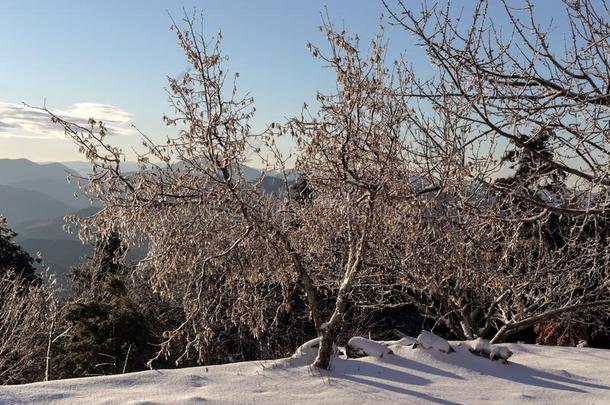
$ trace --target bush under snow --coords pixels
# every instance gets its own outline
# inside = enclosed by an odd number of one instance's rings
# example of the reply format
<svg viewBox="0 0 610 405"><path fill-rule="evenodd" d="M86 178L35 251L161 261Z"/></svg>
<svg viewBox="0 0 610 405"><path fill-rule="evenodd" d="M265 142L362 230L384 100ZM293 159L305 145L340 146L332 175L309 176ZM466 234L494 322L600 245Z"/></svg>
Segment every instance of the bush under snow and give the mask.
<svg viewBox="0 0 610 405"><path fill-rule="evenodd" d="M513 352L505 346L496 345L492 344L486 339L478 338L470 343L470 351L474 353L484 355L488 355L491 360L495 360L499 359L505 362L512 356Z"/></svg>
<svg viewBox="0 0 610 405"><path fill-rule="evenodd" d="M352 337L349 341L346 348L357 355L362 356L373 356L383 358L384 355L393 354L392 350L387 347L381 343L368 339L361 337Z"/></svg>
<svg viewBox="0 0 610 405"><path fill-rule="evenodd" d="M412 346L417 343L417 341L414 337L405 336L398 340L392 341L385 341L384 344L388 346L390 345L403 346Z"/></svg>
<svg viewBox="0 0 610 405"><path fill-rule="evenodd" d="M306 342L300 346L296 349L294 354L288 359L291 366L299 366L308 365L314 362L318 352L319 346L319 336Z"/></svg>
<svg viewBox="0 0 610 405"><path fill-rule="evenodd" d="M434 349L446 353L450 353L454 351L454 350L451 346L447 340L428 331L422 330L417 339L417 344L425 349Z"/></svg>

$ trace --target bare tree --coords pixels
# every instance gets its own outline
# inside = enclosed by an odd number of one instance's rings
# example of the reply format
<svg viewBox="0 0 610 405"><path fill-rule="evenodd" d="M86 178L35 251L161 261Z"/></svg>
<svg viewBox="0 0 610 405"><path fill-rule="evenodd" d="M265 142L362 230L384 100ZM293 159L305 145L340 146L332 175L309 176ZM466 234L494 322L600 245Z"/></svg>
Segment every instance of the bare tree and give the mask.
<svg viewBox="0 0 610 405"><path fill-rule="evenodd" d="M402 237L400 260L395 265L406 285L406 295L411 303L419 307L421 312L444 323L456 337L469 339L480 337L489 338L496 342L535 324L579 312L583 322L596 322L610 303L610 280L606 265L608 261L607 236L594 235L584 230L582 222L567 225L561 229L562 242L559 247L548 242L548 217L534 218L529 222L522 221L519 211L510 217L500 217L497 213L506 211L489 202L490 198L486 195L479 196L479 205L487 204L486 209L480 206L476 209L462 206L460 198L443 195L442 199L420 206L418 215L405 216L401 226L407 236Z"/></svg>
<svg viewBox="0 0 610 405"><path fill-rule="evenodd" d="M139 269L149 273L151 285L164 295L181 298L187 317L183 324L166 334L167 341L158 355L162 355L176 339L186 339L184 357L193 349L201 356L219 326L245 325L256 337L276 322L281 313L291 309L290 292L296 282L305 294L311 318L322 340L316 366L329 368L332 345L339 333L356 279L364 268L383 269L365 260L369 250L383 244L384 213L391 210L393 200L411 192L405 164L405 147L402 135L408 114L407 105L393 96L392 85L400 85L399 64L393 72L385 67L385 49L381 30L365 56L359 49L359 39L336 31L327 19L322 28L329 41L330 55L325 57L318 48L311 46L313 55L327 61L337 74L338 93L318 96L321 108L313 118L306 110L301 118L276 126L260 135L253 135L248 122L253 113L251 97L238 98L235 84L227 89L228 72L222 67L225 60L220 51L220 36L209 42L197 34L191 17L185 19L186 30L174 27L179 41L193 69L181 78L170 80L169 95L175 114L165 122L178 128L178 135L159 146L143 135L146 151L139 156L141 167L137 173L124 174L121 168L122 152L106 142L106 126L92 119L86 127L67 122L49 112L55 122L61 124L94 165L84 192L104 203L104 209L89 219L72 218L79 225L82 238L119 231L126 243L148 242L149 252ZM262 144L277 158L276 168L281 170L285 161L273 144L277 136L292 133L301 152L296 168L316 194L307 205L264 193L241 173L249 153L257 153ZM317 294L323 289L330 292L334 305L329 321L325 323Z"/></svg>
<svg viewBox="0 0 610 405"><path fill-rule="evenodd" d="M384 265L369 260L384 243L385 228L392 226L391 219L393 204L413 192L408 176L409 168L404 132L409 124L409 108L403 101L393 96L393 89L402 85L401 65L397 63L391 71L386 65L386 50L382 26L368 47L368 51L362 51L359 36L350 37L345 31L338 31L326 17L320 28L328 40L328 52L309 44L313 56L323 61L336 74L337 92L332 94L318 94L318 113L310 117L307 111L290 125L300 149L296 167L316 195L309 204L301 206L297 215L301 228L296 235L301 243L306 244L313 268L318 268L319 280L324 283L337 283L338 288L332 314L321 330L320 350L314 365L327 370L330 364L332 348L346 316L346 310L360 278L383 271ZM339 280L327 274L334 269L340 276Z"/></svg>
<svg viewBox="0 0 610 405"><path fill-rule="evenodd" d="M456 14L450 2L423 7L419 12L399 0L384 3L394 22L413 35L424 48L437 72L431 80L415 80L408 92L397 91L397 96L418 98L431 107L432 112L421 112L416 120L421 131L421 145L425 145L426 159L451 170L437 171L428 181L440 185L441 199L433 203L437 210L424 209L416 227L425 236L408 244L423 253L430 265L416 261L405 273L420 297L426 297L460 337L493 335L493 342L534 324L575 311L591 315L609 305L608 272L598 264L607 262L608 169L607 98L610 71L608 67L608 9L604 2L598 4L588 1L565 2L566 17L569 22L568 40L558 50L552 33L537 22L532 2L526 1L521 9L502 1L510 28L508 34L488 16L489 1L479 0L470 13Z"/></svg>
<svg viewBox="0 0 610 405"><path fill-rule="evenodd" d="M55 292L47 285L34 285L24 286L22 282L9 274L7 269L1 269L7 272L0 279L0 384L11 384L41 381L45 376L50 363L50 342L47 346L47 337L56 333L53 329L53 320L57 313L57 308L55 304Z"/></svg>
<svg viewBox="0 0 610 405"><path fill-rule="evenodd" d="M117 231L128 245L147 243L148 253L137 269L157 292L183 308L186 320L167 332L157 359L180 343L180 361L195 353L199 362L205 362L216 337L235 326L259 338L293 311L296 290L304 295L311 321L321 340L316 366L329 369L333 346L344 327L350 305L386 306L405 299L445 321L455 334L463 337L492 336L495 342L527 326L571 312L589 313L608 304L610 285L607 272L607 236L595 222L606 213L606 166L603 124L606 106L597 98L575 96L577 88L548 94L552 87L577 83L543 48L533 47L534 58L526 65L501 42L502 55L496 57L485 36L492 33L486 23L485 2L479 3L471 29L461 35L448 10L424 9L419 18L400 2L397 10L388 6L395 21L420 38L440 72L432 81L419 81L404 59L388 65L382 28L364 52L360 39L334 27L326 16L321 27L329 46L309 46L312 54L336 73L336 92L318 95L316 109L305 108L301 116L254 135L249 122L254 113L252 97L240 96L220 48L221 34L208 41L194 26L194 17L186 16L183 28L172 26L193 70L178 79L170 79L168 94L173 113L164 120L178 132L160 145L142 134L144 150L138 156L140 170L128 174L122 170L123 153L108 142L106 125L91 118L87 126L73 124L49 112L93 164L83 192L103 202L103 210L88 219L73 218L83 239L108 236ZM267 168L286 173L285 160L275 145L279 136L292 135L298 150L296 169L302 179L300 199L261 192L260 179L248 180L242 171L252 154L267 162ZM536 79L539 66L551 69L558 79ZM586 21L581 8L572 8L574 21ZM432 110L416 105L415 100L427 101ZM551 232L562 242L546 243ZM515 66L520 73L511 76L504 71ZM571 218L552 230L551 222ZM518 166L516 172L506 177L510 165ZM514 20L517 38L523 28Z"/></svg>
<svg viewBox="0 0 610 405"><path fill-rule="evenodd" d="M54 121L62 125L93 164L84 193L101 201L105 208L89 219L72 218L80 227L80 236L85 239L118 231L127 244L148 243L148 255L140 264L140 270L147 274L154 289L163 295L180 299L187 319L173 331L168 331L160 355L171 347L173 340L185 339L184 357L194 350L202 362L205 350L219 326L244 325L257 337L289 306L286 300L296 282L305 294L312 320L317 330L322 326L321 315L315 287L298 249L290 237L281 199L262 193L258 185L261 179L250 181L242 174L243 164L269 139L267 134L253 134L249 122L254 111L251 96L238 96L236 84L238 73L231 77L224 67L226 60L220 49L221 34L210 40L203 38L194 27L195 18L190 16L184 19L184 30L173 24L179 43L193 69L179 79L170 79L168 91L173 117L164 117L166 124L177 128L177 136L168 138L166 144L156 144L143 134L145 151L139 155L140 169L137 173L123 173L121 163L125 155L106 141L107 130L103 123L91 119L87 127L67 122L49 112Z"/></svg>
<svg viewBox="0 0 610 405"><path fill-rule="evenodd" d="M530 1L524 1L519 8L512 2L502 2L509 25L506 31L488 15L490 1L478 0L470 13L456 14L450 1L423 7L419 13L400 0L393 2L383 0L394 22L413 35L426 50L432 64L438 68L435 78L419 84L413 95L427 100L436 109L469 126L471 140L486 139L488 152L498 164L473 172L471 176L534 206L571 215L598 214L607 212L608 169L609 157L607 126L610 103L608 89L610 81L608 8L605 2L582 0L564 2L568 27L563 44L559 38L562 34L543 28ZM564 174L571 187L563 189L561 199L552 202L541 199L536 190L514 187L494 180L510 171L510 159L502 159L502 150L511 146L537 160L538 170L553 170ZM538 128L546 135L544 148L540 148L540 139L530 134ZM467 109L453 108L456 103L467 105Z"/></svg>

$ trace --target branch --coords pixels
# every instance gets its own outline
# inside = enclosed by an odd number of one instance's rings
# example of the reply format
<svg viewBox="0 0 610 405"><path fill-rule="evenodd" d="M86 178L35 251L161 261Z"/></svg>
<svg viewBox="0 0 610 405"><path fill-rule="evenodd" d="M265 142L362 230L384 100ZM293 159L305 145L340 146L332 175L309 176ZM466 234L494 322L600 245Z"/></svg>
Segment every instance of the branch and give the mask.
<svg viewBox="0 0 610 405"><path fill-rule="evenodd" d="M535 324L551 319L563 314L571 312L576 312L584 309L588 309L606 306L610 306L610 300L602 300L593 302L576 304L552 310L547 311L541 314L533 316L517 322L508 323L503 326L490 341L492 344L498 342L499 340Z"/></svg>

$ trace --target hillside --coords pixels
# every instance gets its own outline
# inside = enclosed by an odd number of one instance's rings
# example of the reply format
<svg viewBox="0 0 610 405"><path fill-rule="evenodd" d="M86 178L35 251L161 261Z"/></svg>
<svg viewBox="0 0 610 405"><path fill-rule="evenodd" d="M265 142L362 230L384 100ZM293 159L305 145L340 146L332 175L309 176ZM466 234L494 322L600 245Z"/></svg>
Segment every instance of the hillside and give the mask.
<svg viewBox="0 0 610 405"><path fill-rule="evenodd" d="M76 183L67 183L67 177L69 173L78 175L78 173L64 165L57 163L37 163L24 159L0 159L0 214L6 216L11 226L19 233L23 230L22 224L49 221L77 210L90 206L89 202L84 199L76 199L73 194L76 190Z"/></svg>
<svg viewBox="0 0 610 405"><path fill-rule="evenodd" d="M91 172L91 163L87 161L65 161L59 163L83 175L85 175ZM134 171L138 170L138 166L137 162L127 161L121 163L122 170L126 172Z"/></svg>
<svg viewBox="0 0 610 405"><path fill-rule="evenodd" d="M91 253L91 247L81 244L75 235L66 234L63 230L65 215L74 213L78 216L91 216L99 209L84 197L77 198L73 195L78 188L75 180L71 183L66 182L68 173L76 174L87 173L91 164L86 162L37 163L24 159L0 159L0 214L6 216L12 229L18 233L17 241L32 255L41 252L45 261L45 265L50 266L52 272L57 273L61 282L69 267L78 264L78 259ZM273 176L265 176L262 180L260 186L264 191L271 193L281 193L285 187L283 180ZM261 171L243 165L241 169L248 180L260 179ZM142 249L135 249L129 257L133 259L143 256ZM125 170L136 170L138 165L134 162L125 162Z"/></svg>
<svg viewBox="0 0 610 405"><path fill-rule="evenodd" d="M0 185L0 214L4 216L8 219L10 225L14 226L27 221L47 220L53 218L64 215L72 211L72 207L41 192L22 189L10 186ZM19 233L19 228L15 230Z"/></svg>
<svg viewBox="0 0 610 405"><path fill-rule="evenodd" d="M24 159L0 159L0 185L7 185L19 182L46 179L65 179L69 173L77 174L77 172L62 164L58 163L37 163Z"/></svg>
<svg viewBox="0 0 610 405"><path fill-rule="evenodd" d="M34 256L38 251L42 255L44 267L50 267L50 272L56 275L57 279L60 284L65 285L66 276L71 267L75 266L82 261L80 260L93 252L93 247L89 244L83 244L79 241L75 240L55 239L26 239L19 242L22 248Z"/></svg>
<svg viewBox="0 0 610 405"><path fill-rule="evenodd" d="M75 194L79 189L75 178L72 182L68 182L65 178L48 178L42 179L21 181L10 184L11 188L12 187L39 192L47 195L69 206L74 209L81 209L89 207L92 205L87 199L81 196L75 197Z"/></svg>
<svg viewBox="0 0 610 405"><path fill-rule="evenodd" d="M66 233L63 228L66 223L64 216L68 214L72 214L81 217L91 216L97 212L99 208L95 207L90 207L75 211L70 211L59 216L48 219L40 220L28 221L17 224L16 228L19 230L17 241L22 241L28 239L59 240L68 240L77 241L79 237L74 233Z"/></svg>
<svg viewBox="0 0 610 405"><path fill-rule="evenodd" d="M489 403L508 404L525 403L548 404L607 404L610 400L610 374L608 370L610 351L584 348L553 347L517 344L506 345L515 353L507 365L472 355L463 345L453 342L456 352L450 354L395 344L389 346L395 353L384 358L335 359L333 372L322 373L305 365L309 359L301 358L229 364L225 365L174 370L158 370L114 376L74 379L0 388L0 402L14 404L48 403L53 404L188 404L211 403L236 404L469 404Z"/></svg>

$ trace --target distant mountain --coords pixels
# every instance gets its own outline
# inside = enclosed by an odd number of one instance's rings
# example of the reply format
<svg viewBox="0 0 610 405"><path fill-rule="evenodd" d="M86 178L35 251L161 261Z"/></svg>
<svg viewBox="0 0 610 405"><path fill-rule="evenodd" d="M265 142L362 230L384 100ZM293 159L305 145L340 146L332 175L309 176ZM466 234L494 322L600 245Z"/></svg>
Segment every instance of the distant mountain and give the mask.
<svg viewBox="0 0 610 405"><path fill-rule="evenodd" d="M45 265L58 275L58 281L64 284L66 275L70 268L77 265L81 259L92 252L92 246L81 244L76 235L64 232L64 216L72 213L81 217L93 215L99 208L83 198L76 199L73 194L79 187L74 183L68 183L66 179L69 173L77 176L89 174L90 166L89 162L36 163L23 159L0 159L0 214L6 216L12 229L18 233L17 240L32 256L41 253ZM268 193L281 194L285 189L284 179L270 173L261 178L261 171L247 166L239 166L246 181L260 180L260 188ZM144 249L139 248L131 251L127 256L133 260L144 256ZM138 171L137 162L125 162L122 169L126 172Z"/></svg>
<svg viewBox="0 0 610 405"><path fill-rule="evenodd" d="M39 192L43 193L69 206L73 209L82 209L92 206L91 202L86 198L81 195L75 198L75 193L79 190L77 182L76 184L77 179L73 179L70 183L64 178L61 179L45 179L22 181L10 184L10 186L22 189Z"/></svg>
<svg viewBox="0 0 610 405"><path fill-rule="evenodd" d="M241 174L245 180L250 181L256 180L260 178L261 174L262 174L260 170L244 165L240 164L239 167ZM184 169L191 166L183 161L179 161L172 164L173 169L182 170ZM200 157L198 164L205 167L206 160ZM194 160L197 162L197 159ZM217 174L220 176L220 173Z"/></svg>
<svg viewBox="0 0 610 405"><path fill-rule="evenodd" d="M53 271L63 276L70 267L77 264L80 257L87 255L91 250L90 246L84 245L73 235L66 234L62 229L65 215L86 207L90 210L96 210L84 199L76 199L73 195L77 188L76 184L66 182L69 174L80 176L79 171L59 163L48 163L40 164L24 159L0 159L0 214L7 218L12 229L18 233L17 241L32 255L41 252L47 266L51 266Z"/></svg>
<svg viewBox="0 0 610 405"><path fill-rule="evenodd" d="M292 183L296 181L299 177L299 173L294 169L287 169L285 174L282 172L274 170L269 172L268 175L282 179L287 179L288 183Z"/></svg>
<svg viewBox="0 0 610 405"><path fill-rule="evenodd" d="M66 277L70 269L81 263L84 258L92 254L93 250L92 244L83 244L78 238L76 233L71 234L64 232L63 227L65 223L63 216L44 222L37 222L21 224L19 228L20 233L17 237L17 242L31 255L35 257L39 251L42 257L44 266L49 268L57 277L58 282L62 285L66 285ZM145 257L145 248L139 247L134 247L127 253L127 260L135 261ZM90 207L73 213L77 216L84 217L93 215L100 209L97 207Z"/></svg>
<svg viewBox="0 0 610 405"><path fill-rule="evenodd" d="M47 179L65 179L69 173L78 174L78 172L64 165L57 163L49 163L41 164L30 161L26 159L0 159L0 185L8 185L20 182Z"/></svg>
<svg viewBox="0 0 610 405"><path fill-rule="evenodd" d="M71 267L75 266L85 257L91 254L93 249L90 244L84 244L80 241L75 233L71 234L67 233L63 229L65 222L64 217L68 212L61 215L50 219L35 221L30 221L16 225L14 228L18 235L16 239L19 244L29 253L33 256L40 252L44 262L44 266L48 266L51 272L56 275L60 284L65 285L65 278ZM94 207L88 207L73 214L82 217L93 215L100 208Z"/></svg>
<svg viewBox="0 0 610 405"><path fill-rule="evenodd" d="M70 234L64 231L63 228L65 224L64 216L69 213L65 213L60 216L45 220L29 221L21 223L15 225L15 229L18 233L17 240L19 242L28 239L55 240L70 240L77 241L78 239L77 234ZM87 217L95 214L99 209L99 207L90 207L71 213L72 214L81 217Z"/></svg>
<svg viewBox="0 0 610 405"><path fill-rule="evenodd" d="M0 186L4 187L0 191L0 214L5 215L13 227L25 222L48 221L68 213L92 206L86 198L81 197L77 199L73 194L78 190L77 179L73 179L70 184L67 180L68 174L80 177L79 171L59 163L37 163L24 159L0 159Z"/></svg>
<svg viewBox="0 0 610 405"><path fill-rule="evenodd" d="M286 182L282 179L272 176L264 176L260 182L259 186L262 191L266 193L280 195L286 190ZM288 185L291 184L290 180Z"/></svg>
<svg viewBox="0 0 610 405"><path fill-rule="evenodd" d="M60 164L69 168L85 176L91 172L91 163L83 161L67 161L63 162L60 162ZM122 171L127 172L132 172L138 170L138 163L131 161L127 161L125 162L121 162Z"/></svg>
<svg viewBox="0 0 610 405"><path fill-rule="evenodd" d="M22 247L33 256L39 251L42 256L44 266L50 268L50 272L55 274L60 284L65 285L66 276L70 269L78 264L85 257L91 254L94 251L92 245L84 244L77 240L68 240L62 239L58 240L40 239L26 239L19 242Z"/></svg>
<svg viewBox="0 0 610 405"><path fill-rule="evenodd" d="M88 162L69 161L60 163L65 166L66 166L75 171L84 175L88 174L91 170L91 164ZM261 175L261 170L244 165L240 165L240 169L245 179L249 181L258 179ZM121 166L123 173L139 171L139 166L137 162L129 161L121 162ZM174 167L179 168L185 167L183 162L174 163Z"/></svg>
<svg viewBox="0 0 610 405"><path fill-rule="evenodd" d="M40 192L22 189L10 186L0 185L0 214L6 217L12 227L18 224L28 221L47 220L64 215L69 212L74 211L72 207L45 194Z"/></svg>
<svg viewBox="0 0 610 405"><path fill-rule="evenodd" d="M248 166L242 165L240 165L240 169L242 174L245 179L249 181L256 180L261 177L261 171L257 169Z"/></svg>

